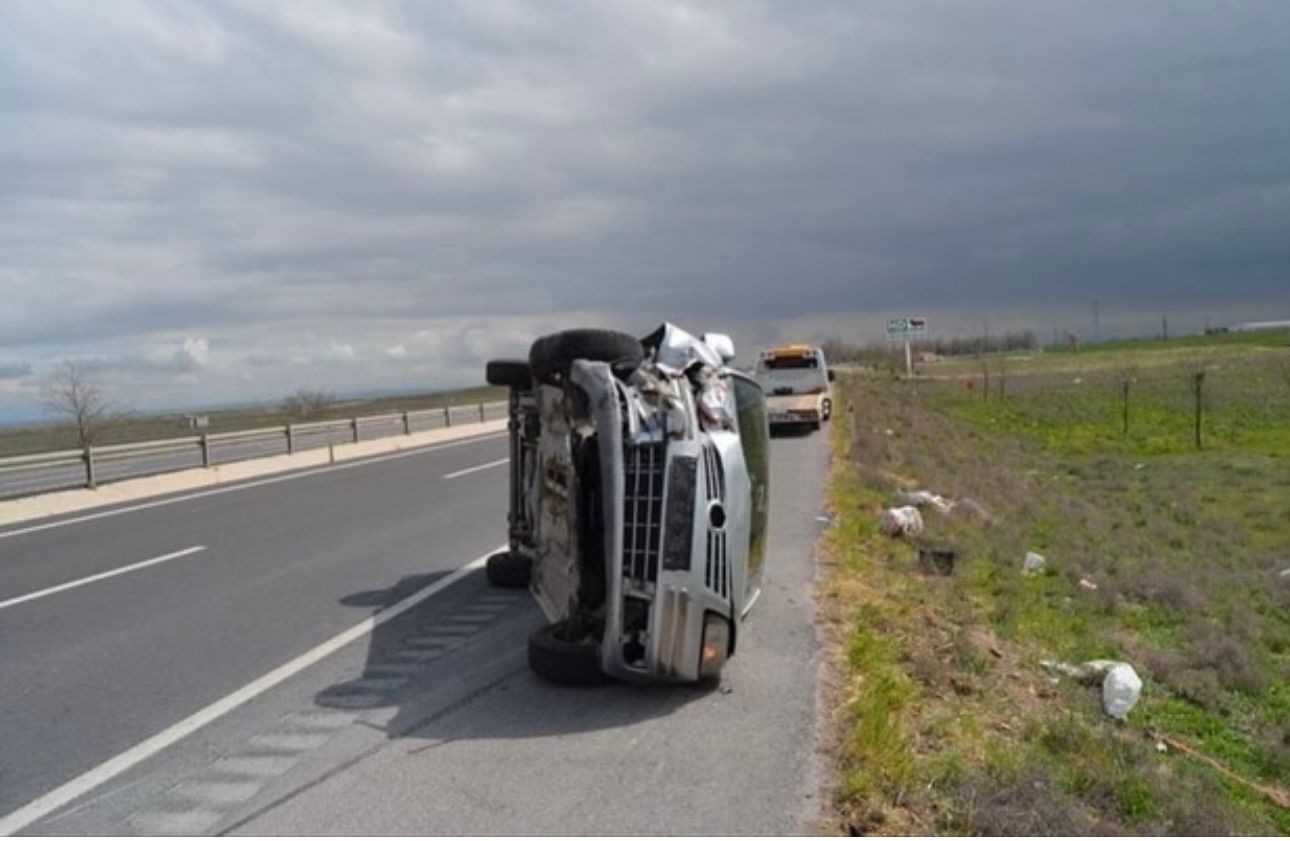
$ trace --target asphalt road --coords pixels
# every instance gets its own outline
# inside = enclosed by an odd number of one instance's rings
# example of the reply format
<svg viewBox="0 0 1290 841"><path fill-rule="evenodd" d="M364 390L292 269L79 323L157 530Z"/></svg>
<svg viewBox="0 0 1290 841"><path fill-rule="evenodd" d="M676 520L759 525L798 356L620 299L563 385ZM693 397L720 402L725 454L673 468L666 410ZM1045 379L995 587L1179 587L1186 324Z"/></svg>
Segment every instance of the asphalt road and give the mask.
<svg viewBox="0 0 1290 841"><path fill-rule="evenodd" d="M773 450L771 546L765 593L719 688L613 686L577 691L545 685L524 666L525 638L541 619L527 595L489 589L479 571L444 578L503 542L505 517L504 437L457 444L417 454L344 465L272 484L229 490L128 513L0 539L0 824L16 810L117 757L360 622L429 585L442 590L197 728L23 828L30 834L245 833L285 834L490 833L790 833L813 817L816 649L811 592L827 446L822 435L776 439ZM165 560L38 597L30 595L158 558Z"/></svg>

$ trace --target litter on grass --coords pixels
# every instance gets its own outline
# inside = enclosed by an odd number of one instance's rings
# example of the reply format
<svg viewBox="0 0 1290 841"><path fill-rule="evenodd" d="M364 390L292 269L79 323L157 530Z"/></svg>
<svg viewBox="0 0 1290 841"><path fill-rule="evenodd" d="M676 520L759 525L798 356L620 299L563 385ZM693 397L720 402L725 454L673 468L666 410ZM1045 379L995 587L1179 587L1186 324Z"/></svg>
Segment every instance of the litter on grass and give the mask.
<svg viewBox="0 0 1290 841"><path fill-rule="evenodd" d="M920 508L930 507L942 515L949 515L955 507L955 502L951 500L926 490L904 491L896 493L896 500L903 506L912 506Z"/></svg>
<svg viewBox="0 0 1290 841"><path fill-rule="evenodd" d="M1101 681L1103 709L1108 716L1123 721L1139 699L1142 687L1141 679L1131 665L1122 661L1102 660L1093 660L1077 665L1056 661L1040 661L1044 667L1068 676L1081 683L1095 685Z"/></svg>
<svg viewBox="0 0 1290 841"><path fill-rule="evenodd" d="M917 537L923 533L924 525L920 512L916 507L907 506L903 507L885 509L880 518L880 529L890 537Z"/></svg>
<svg viewBox="0 0 1290 841"><path fill-rule="evenodd" d="M1044 556L1030 550L1026 555L1023 564L1023 571L1028 574L1034 575L1044 572L1047 566L1047 562Z"/></svg>

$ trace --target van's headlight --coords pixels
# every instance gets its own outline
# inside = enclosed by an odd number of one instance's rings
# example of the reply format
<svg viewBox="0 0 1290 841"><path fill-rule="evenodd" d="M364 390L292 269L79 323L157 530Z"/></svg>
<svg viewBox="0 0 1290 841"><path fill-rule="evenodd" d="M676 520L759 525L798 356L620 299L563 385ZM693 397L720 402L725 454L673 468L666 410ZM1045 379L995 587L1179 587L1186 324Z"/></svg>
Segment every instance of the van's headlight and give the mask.
<svg viewBox="0 0 1290 841"><path fill-rule="evenodd" d="M705 430L715 430L734 429L737 420L735 401L733 391L728 381L720 377L711 377L702 386L698 395L697 406L701 424Z"/></svg>
<svg viewBox="0 0 1290 841"><path fill-rule="evenodd" d="M727 658L729 650L729 623L727 619L715 613L706 613L704 622L699 672L701 678L718 676Z"/></svg>

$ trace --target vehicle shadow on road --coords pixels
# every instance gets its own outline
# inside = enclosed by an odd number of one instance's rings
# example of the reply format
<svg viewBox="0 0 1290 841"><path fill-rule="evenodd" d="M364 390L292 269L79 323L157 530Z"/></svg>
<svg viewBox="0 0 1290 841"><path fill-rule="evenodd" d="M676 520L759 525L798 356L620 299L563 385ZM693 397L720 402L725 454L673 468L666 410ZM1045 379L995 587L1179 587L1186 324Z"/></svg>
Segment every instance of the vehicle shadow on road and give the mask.
<svg viewBox="0 0 1290 841"><path fill-rule="evenodd" d="M477 739L523 739L618 728L667 715L718 690L717 686L640 686L614 682L592 687L562 687L543 680L527 669L527 635L545 620L526 592L490 589L472 577L379 626L371 633L361 674L323 689L314 697L317 706L363 713L366 725L381 727L390 739L413 738L441 743ZM444 574L407 575L388 588L354 593L340 600L347 606L387 608Z"/></svg>

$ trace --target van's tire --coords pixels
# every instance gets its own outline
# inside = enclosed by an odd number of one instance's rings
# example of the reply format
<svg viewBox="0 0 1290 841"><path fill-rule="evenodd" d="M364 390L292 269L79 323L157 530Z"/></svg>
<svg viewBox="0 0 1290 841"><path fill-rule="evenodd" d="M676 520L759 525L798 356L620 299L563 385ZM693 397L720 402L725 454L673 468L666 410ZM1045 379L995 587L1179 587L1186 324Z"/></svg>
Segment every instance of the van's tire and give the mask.
<svg viewBox="0 0 1290 841"><path fill-rule="evenodd" d="M493 554L486 561L486 577L491 584L498 587L510 589L521 589L529 586L531 571L531 560L520 553L506 551Z"/></svg>
<svg viewBox="0 0 1290 841"><path fill-rule="evenodd" d="M549 381L554 374L566 372L575 359L613 363L633 369L644 359L645 351L640 341L634 337L617 331L598 329L576 329L559 332L539 338L530 346L529 365L533 379L539 381Z"/></svg>
<svg viewBox="0 0 1290 841"><path fill-rule="evenodd" d="M486 380L490 385L507 387L513 389L523 391L532 390L532 381L529 365L527 361L512 359L489 360L486 364Z"/></svg>
<svg viewBox="0 0 1290 841"><path fill-rule="evenodd" d="M528 640L528 660L531 669L541 677L554 683L569 686L588 686L606 684L610 680L600 668L599 647L595 641L568 642L560 638L561 624L543 626L534 631Z"/></svg>

